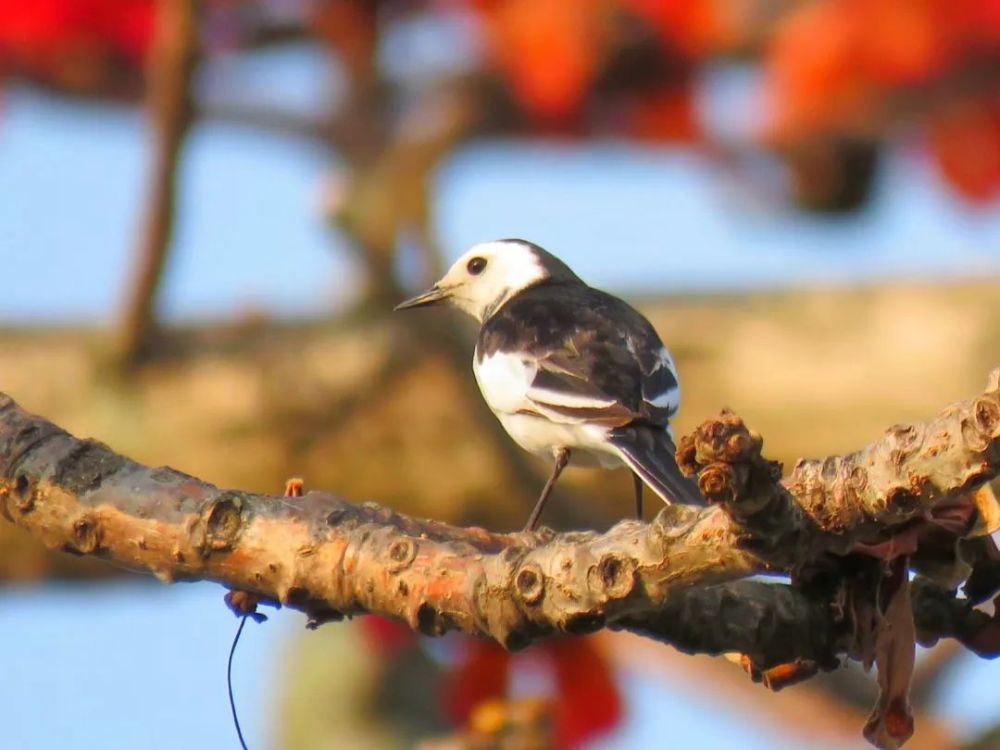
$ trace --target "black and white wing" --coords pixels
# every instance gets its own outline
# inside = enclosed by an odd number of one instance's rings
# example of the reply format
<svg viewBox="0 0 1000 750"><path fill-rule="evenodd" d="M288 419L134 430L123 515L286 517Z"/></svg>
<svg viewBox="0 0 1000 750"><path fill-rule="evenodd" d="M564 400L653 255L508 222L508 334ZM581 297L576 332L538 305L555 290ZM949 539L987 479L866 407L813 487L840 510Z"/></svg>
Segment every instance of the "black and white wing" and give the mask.
<svg viewBox="0 0 1000 750"><path fill-rule="evenodd" d="M657 340L658 345L650 349L640 349L636 354L636 358L639 363L641 375L641 390L643 409L647 420L656 425L667 426L669 421L676 413L680 405L680 387L675 364L668 350Z"/></svg>
<svg viewBox="0 0 1000 750"><path fill-rule="evenodd" d="M539 356L525 351L497 352L478 361L476 375L486 399L495 412L533 414L559 424L604 427L606 443L615 447L622 461L666 502L705 504L695 483L681 473L674 457L676 450L667 421L677 408L677 384L667 359L655 356L645 372L633 360L630 368L615 370L614 374L595 372L596 362L607 362L602 358L587 365L587 358L570 350L558 350ZM595 377L606 385L603 389L595 383ZM611 394L615 383L618 395Z"/></svg>
<svg viewBox="0 0 1000 750"><path fill-rule="evenodd" d="M611 427L627 424L642 416L629 394L635 388L628 375L617 378L616 382L625 389L609 387L607 380L599 385L591 379L593 368L586 358L577 353L561 351L547 352L545 356L533 360L533 375L525 395L532 406L550 419L557 422L586 423Z"/></svg>
<svg viewBox="0 0 1000 750"><path fill-rule="evenodd" d="M495 412L535 414L557 423L600 426L606 430L604 439L615 448L622 460L652 489L667 502L704 503L693 481L682 474L677 466L669 421L679 408L680 390L674 362L650 323L626 303L596 290L586 289L560 301L541 295L524 294L484 327L477 346L476 374L485 397Z"/></svg>
<svg viewBox="0 0 1000 750"><path fill-rule="evenodd" d="M625 425L641 416L628 405L592 383L578 367L579 363L559 352L549 352L542 356L526 351L495 351L477 360L475 368L476 377L486 401L495 412L510 414L534 414L557 423L570 424L592 423L609 427Z"/></svg>
<svg viewBox="0 0 1000 750"><path fill-rule="evenodd" d="M624 425L637 420L664 428L679 406L679 387L673 361L652 326L643 316L618 298L584 286L561 289L557 295L546 289L524 291L484 324L476 349L476 373L488 402L496 412L536 411L558 422L591 422L612 426Z"/></svg>

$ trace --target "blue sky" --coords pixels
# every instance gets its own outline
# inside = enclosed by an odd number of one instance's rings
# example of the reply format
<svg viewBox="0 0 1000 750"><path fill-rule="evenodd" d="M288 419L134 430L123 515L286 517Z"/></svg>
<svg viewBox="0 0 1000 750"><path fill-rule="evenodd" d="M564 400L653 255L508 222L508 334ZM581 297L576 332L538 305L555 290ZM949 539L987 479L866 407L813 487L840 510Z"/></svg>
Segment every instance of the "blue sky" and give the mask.
<svg viewBox="0 0 1000 750"><path fill-rule="evenodd" d="M687 151L645 149L611 141L597 146L492 142L467 147L444 165L438 177L435 223L447 256L453 259L475 241L521 235L554 250L591 283L640 293L774 287L905 277L934 278L1000 273L1000 211L973 208L956 200L913 146L902 146L889 155L871 207L851 219L810 217L772 204ZM7 96L0 129L0 246L6 273L20 281L0 296L0 321L112 320L127 276L143 189L146 141L141 112L60 101L13 89ZM321 314L349 302L357 280L350 254L321 223L319 206L328 176L325 155L312 145L205 123L194 129L181 176L181 219L161 306L169 318L233 315L248 307L285 315ZM276 65L251 64L241 74L231 61L205 78L231 87L233 100L247 87L290 108L307 108L310 86L323 84L310 55L278 56Z"/></svg>
<svg viewBox="0 0 1000 750"><path fill-rule="evenodd" d="M551 247L593 283L642 293L842 283L889 278L1000 274L1000 213L969 209L953 199L910 146L891 154L871 208L851 220L812 219L769 205L686 152L644 150L612 142L595 147L493 143L469 147L443 167L437 181L436 225L449 258L477 240L522 235ZM221 604L218 586L121 583L91 587L51 587L0 592L0 632L13 647L3 650L0 701L6 746L29 750L54 747L153 748L235 746L225 699L224 665L235 621ZM5 282L0 299L0 322L111 321L119 304L141 200L146 138L140 112L64 102L14 89L6 94L0 122L0 254ZM320 224L318 207L328 165L314 147L215 125L195 129L182 173L182 218L164 292L163 311L173 319L233 314L250 307L282 315L322 314L349 300L355 271L348 254ZM631 676L623 682L632 699L632 716L614 747L650 747L666 720L678 731L677 746L723 746L738 736L743 747L783 747L748 719L708 711L708 701ZM275 711L269 686L280 667L283 649L304 623L299 614L281 611L264 627L249 627L238 655L237 691L251 747L264 747ZM243 66L224 59L206 74L207 82L239 94L249 91L281 106L309 108L326 82L313 54L302 51ZM1000 698L990 664L970 659L948 682L942 706L969 731L1000 716Z"/></svg>
<svg viewBox="0 0 1000 750"><path fill-rule="evenodd" d="M223 589L211 584L177 584L169 587L138 579L90 586L57 585L40 588L8 588L0 592L0 630L8 646L0 659L0 717L3 721L5 747L27 750L81 748L166 750L181 747L237 747L226 695L225 669L228 650L237 622L222 602ZM600 745L602 749L658 747L664 726L669 726L676 747L740 747L749 750L795 750L797 743L772 735L773 726L755 721L751 711L719 710L710 693L693 690L683 676L672 682L653 680L646 674L620 674L629 712L621 730ZM284 670L293 637L309 638L304 616L294 611L267 611L271 618L262 625L247 624L234 664L234 687L244 732L251 748L269 747L278 710L276 690L283 679L295 679ZM967 735L986 727L1000 716L1000 696L994 688L996 664L970 657L944 681L941 711ZM846 747L864 747L858 726L858 742Z"/></svg>

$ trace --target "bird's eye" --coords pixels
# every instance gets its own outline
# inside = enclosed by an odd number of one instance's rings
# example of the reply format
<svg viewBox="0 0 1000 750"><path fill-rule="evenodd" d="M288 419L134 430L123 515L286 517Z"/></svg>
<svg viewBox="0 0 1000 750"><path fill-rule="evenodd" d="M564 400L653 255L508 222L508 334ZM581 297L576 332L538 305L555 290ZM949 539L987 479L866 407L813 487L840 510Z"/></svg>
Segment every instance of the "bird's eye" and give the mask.
<svg viewBox="0 0 1000 750"><path fill-rule="evenodd" d="M479 257L474 257L467 262L467 271L472 275L479 275L485 269L487 262L485 258Z"/></svg>

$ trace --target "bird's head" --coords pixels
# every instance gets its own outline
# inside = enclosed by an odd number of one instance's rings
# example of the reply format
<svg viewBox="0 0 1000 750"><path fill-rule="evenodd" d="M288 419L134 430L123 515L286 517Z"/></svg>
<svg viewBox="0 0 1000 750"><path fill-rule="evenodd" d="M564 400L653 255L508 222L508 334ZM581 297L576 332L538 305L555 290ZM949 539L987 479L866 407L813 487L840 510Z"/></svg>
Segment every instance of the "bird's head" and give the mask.
<svg viewBox="0 0 1000 750"><path fill-rule="evenodd" d="M527 288L546 281L583 283L562 261L536 245L525 240L504 239L477 244L461 256L440 280L427 291L396 305L397 310L446 302L455 306L482 322L514 295Z"/></svg>

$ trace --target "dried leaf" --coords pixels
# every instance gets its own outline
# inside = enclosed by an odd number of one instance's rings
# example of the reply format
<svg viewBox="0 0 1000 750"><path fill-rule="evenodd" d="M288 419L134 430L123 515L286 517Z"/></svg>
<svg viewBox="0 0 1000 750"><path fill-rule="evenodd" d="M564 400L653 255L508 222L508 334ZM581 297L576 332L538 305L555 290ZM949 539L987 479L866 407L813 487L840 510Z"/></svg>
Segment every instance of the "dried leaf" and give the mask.
<svg viewBox="0 0 1000 750"><path fill-rule="evenodd" d="M888 573L882 580L878 593L878 612L880 616L875 648L875 660L878 670L879 698L864 728L864 737L881 750L895 750L903 745L913 733L913 718L909 701L909 691L914 669L916 635L911 604L907 557L892 560Z"/></svg>
<svg viewBox="0 0 1000 750"><path fill-rule="evenodd" d="M878 542L858 542L853 546L852 551L860 553L883 560L889 561L899 557L912 555L917 551L920 534L920 526L912 525L894 533L886 539Z"/></svg>
<svg viewBox="0 0 1000 750"><path fill-rule="evenodd" d="M946 587L955 588L968 578L973 569L959 552L959 543L962 539L988 535L1000 526L1000 505L990 485L983 485L976 490L938 502L923 520L915 520L893 530L885 537L855 544L852 551L878 559L888 561L904 555L910 556L912 569Z"/></svg>

